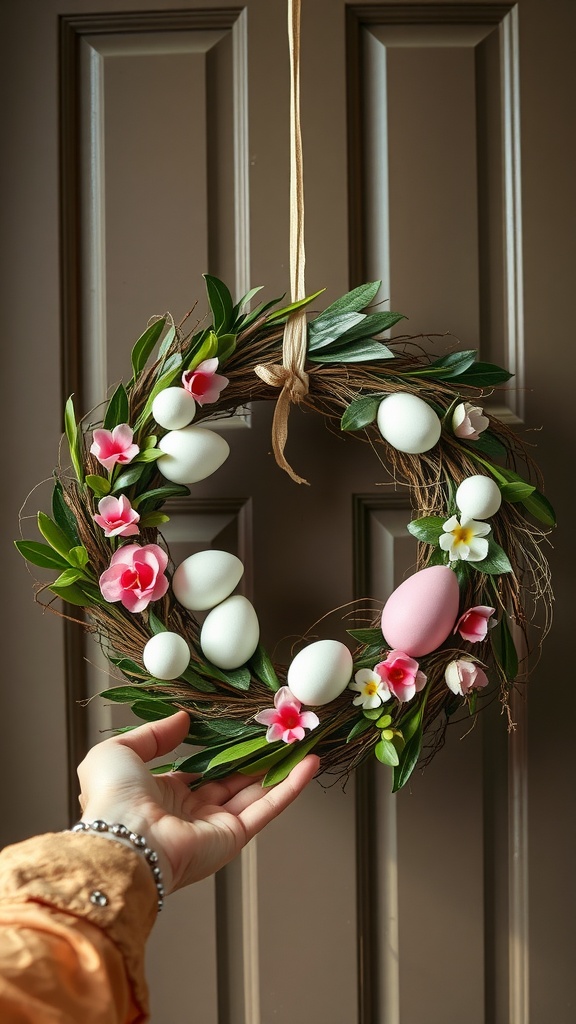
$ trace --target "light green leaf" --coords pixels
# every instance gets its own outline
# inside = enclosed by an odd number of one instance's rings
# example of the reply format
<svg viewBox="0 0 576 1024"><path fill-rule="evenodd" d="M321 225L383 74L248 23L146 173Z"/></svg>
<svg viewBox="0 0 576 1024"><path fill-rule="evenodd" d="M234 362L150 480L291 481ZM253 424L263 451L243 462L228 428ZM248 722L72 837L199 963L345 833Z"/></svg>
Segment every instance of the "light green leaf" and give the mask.
<svg viewBox="0 0 576 1024"><path fill-rule="evenodd" d="M54 582L53 586L57 588L64 588L73 584L83 576L82 571L77 569L70 568L63 571Z"/></svg>
<svg viewBox="0 0 576 1024"><path fill-rule="evenodd" d="M386 311L365 316L363 320L354 327L344 333L339 340L339 345L349 344L353 341L368 338L372 338L390 329L401 320L405 318L404 314Z"/></svg>
<svg viewBox="0 0 576 1024"><path fill-rule="evenodd" d="M170 521L170 517L167 515L160 512L152 511L142 515L140 519L139 525L142 529L147 528L154 528L162 525Z"/></svg>
<svg viewBox="0 0 576 1024"><path fill-rule="evenodd" d="M161 621L154 613L150 608L148 611L148 623L151 633L154 635L168 631L167 626L162 623Z"/></svg>
<svg viewBox="0 0 576 1024"><path fill-rule="evenodd" d="M68 559L72 566L83 569L88 565L89 559L88 551L86 549L83 545L78 545L72 548L71 548L68 554Z"/></svg>
<svg viewBox="0 0 576 1024"><path fill-rule="evenodd" d="M40 532L53 549L61 555L68 561L68 553L71 546L67 537L64 533L51 518L44 513L39 511L37 515L38 528Z"/></svg>
<svg viewBox="0 0 576 1024"><path fill-rule="evenodd" d="M374 362L394 358L394 353L381 342L374 340L360 340L340 349L335 346L331 346L324 352L309 356L309 361L317 364L332 363L343 363Z"/></svg>
<svg viewBox="0 0 576 1024"><path fill-rule="evenodd" d="M109 494L111 489L111 485L108 479L97 475L87 475L85 481L88 487L99 497L103 497Z"/></svg>
<svg viewBox="0 0 576 1024"><path fill-rule="evenodd" d="M268 324L278 323L289 318L294 313L303 309L321 295L325 291L324 287L315 293L294 302L278 310L275 310L267 319Z"/></svg>
<svg viewBox="0 0 576 1024"><path fill-rule="evenodd" d="M371 424L376 418L381 398L372 396L363 396L351 402L341 418L341 430L348 431L361 429Z"/></svg>
<svg viewBox="0 0 576 1024"><path fill-rule="evenodd" d="M397 750L390 741L382 737L375 746L375 755L381 763L394 767L399 765L399 758Z"/></svg>
<svg viewBox="0 0 576 1024"><path fill-rule="evenodd" d="M251 754L265 747L269 746L265 736L259 736L234 745L219 753L209 762L208 769L210 770L221 765L240 760L242 760Z"/></svg>
<svg viewBox="0 0 576 1024"><path fill-rule="evenodd" d="M217 356L218 348L218 337L214 331L210 331L204 339L199 347L192 356L187 357L184 364L185 370L194 370L202 362L206 360L211 359Z"/></svg>
<svg viewBox="0 0 576 1024"><path fill-rule="evenodd" d="M68 441L71 459L78 481L83 484L84 476L84 470L82 462L82 449L81 440L76 422L73 400L73 396L70 396L66 402L65 411L65 430Z"/></svg>
<svg viewBox="0 0 576 1024"><path fill-rule="evenodd" d="M338 341L345 332L367 318L363 313L341 313L325 319L320 323L316 320L309 323L308 328L308 353L315 352Z"/></svg>
<svg viewBox="0 0 576 1024"><path fill-rule="evenodd" d="M277 765L271 768L263 779L262 786L265 788L277 784L287 777L291 771L313 748L321 739L321 735L313 735L306 740L299 741L291 745L292 749L289 755Z"/></svg>
<svg viewBox="0 0 576 1024"><path fill-rule="evenodd" d="M547 498L536 489L530 496L524 499L522 503L528 512L545 525L552 527L556 525L556 515L553 507Z"/></svg>
<svg viewBox="0 0 576 1024"><path fill-rule="evenodd" d="M381 716L382 710L381 706L375 708L363 708L362 711L363 717L373 723Z"/></svg>
<svg viewBox="0 0 576 1024"><path fill-rule="evenodd" d="M144 368L152 352L162 333L166 323L166 317L162 317L147 328L134 345L131 355L133 374L135 379Z"/></svg>
<svg viewBox="0 0 576 1024"><path fill-rule="evenodd" d="M520 481L507 483L500 488L503 499L511 503L523 502L528 497L533 494L536 489L535 486Z"/></svg>
<svg viewBox="0 0 576 1024"><path fill-rule="evenodd" d="M56 596L72 605L83 607L89 607L92 603L80 587L75 584L68 585L62 587L52 584L49 588Z"/></svg>
<svg viewBox="0 0 576 1024"><path fill-rule="evenodd" d="M103 425L104 429L111 430L119 424L124 424L129 422L129 403L127 394L123 383L120 383L113 394L108 404L105 415Z"/></svg>
<svg viewBox="0 0 576 1024"><path fill-rule="evenodd" d="M375 298L381 286L381 281L375 281L363 284L355 288L337 299L321 313L317 320L319 320L336 314L359 311L365 308L371 304Z"/></svg>
<svg viewBox="0 0 576 1024"><path fill-rule="evenodd" d="M290 754L290 745L282 743L280 748L273 750L268 754L255 760L249 760L248 763L238 766L238 772L243 775L252 776L260 775L264 773L284 759ZM276 746L276 744L269 744L269 746Z"/></svg>
<svg viewBox="0 0 576 1024"><path fill-rule="evenodd" d="M477 350L466 350L456 352L443 356L424 367L415 371L408 371L419 376L429 376L444 380L448 380L460 376L474 364L476 359L477 354Z"/></svg>
<svg viewBox="0 0 576 1024"><path fill-rule="evenodd" d="M158 356L161 360L168 352L176 337L176 329L173 324L166 333L159 347Z"/></svg>
<svg viewBox="0 0 576 1024"><path fill-rule="evenodd" d="M216 354L219 362L219 368L228 360L235 350L237 344L236 335L232 333L218 335L218 346Z"/></svg>
<svg viewBox="0 0 576 1024"><path fill-rule="evenodd" d="M140 688L136 686L125 686L121 685L100 692L98 696L120 703L131 703L148 695Z"/></svg>
<svg viewBox="0 0 576 1024"><path fill-rule="evenodd" d="M185 680L194 689L200 692L215 692L216 688L213 683L201 676L190 667L178 678Z"/></svg>

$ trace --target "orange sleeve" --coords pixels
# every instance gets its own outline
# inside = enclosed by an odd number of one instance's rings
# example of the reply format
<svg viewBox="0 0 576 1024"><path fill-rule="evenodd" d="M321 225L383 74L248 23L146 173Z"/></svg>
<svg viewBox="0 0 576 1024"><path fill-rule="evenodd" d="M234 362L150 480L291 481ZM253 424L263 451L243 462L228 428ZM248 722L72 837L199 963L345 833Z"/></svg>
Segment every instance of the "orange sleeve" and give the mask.
<svg viewBox="0 0 576 1024"><path fill-rule="evenodd" d="M144 948L157 913L157 895L150 869L143 857L121 843L82 833L57 833L40 836L4 849L0 854L0 1019L3 1024L141 1024L149 1019L147 987L144 976ZM94 892L103 893L104 900L90 901Z"/></svg>

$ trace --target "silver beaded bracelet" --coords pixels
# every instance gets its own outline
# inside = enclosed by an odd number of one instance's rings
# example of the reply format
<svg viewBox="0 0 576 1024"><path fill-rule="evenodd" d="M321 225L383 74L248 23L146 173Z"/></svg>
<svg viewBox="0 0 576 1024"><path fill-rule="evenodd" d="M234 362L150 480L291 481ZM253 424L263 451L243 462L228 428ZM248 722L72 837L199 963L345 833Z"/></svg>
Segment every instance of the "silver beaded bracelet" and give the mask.
<svg viewBox="0 0 576 1024"><path fill-rule="evenodd" d="M165 893L161 869L158 865L158 854L148 846L145 838L133 832L125 825L118 823L110 824L102 820L98 819L91 822L78 822L71 828L70 832L80 832L93 831L97 833L108 833L120 839L128 840L137 851L143 854L151 869L158 896L158 911L162 911Z"/></svg>

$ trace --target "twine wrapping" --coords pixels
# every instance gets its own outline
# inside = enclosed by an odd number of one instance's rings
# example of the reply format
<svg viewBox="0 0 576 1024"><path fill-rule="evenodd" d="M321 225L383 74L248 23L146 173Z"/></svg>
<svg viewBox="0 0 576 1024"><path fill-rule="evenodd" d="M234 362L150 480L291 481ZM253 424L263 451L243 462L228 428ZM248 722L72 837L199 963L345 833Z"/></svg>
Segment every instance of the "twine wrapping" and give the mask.
<svg viewBox="0 0 576 1024"><path fill-rule="evenodd" d="M269 386L282 389L275 408L272 427L272 445L277 464L297 483L309 483L293 470L285 458L284 451L288 433L288 418L291 404L299 404L309 392L309 379L304 367L307 353L307 326L306 313L302 310L294 313L289 317L285 326L283 339L282 364L268 363L255 366L255 373ZM300 0L288 0L288 24L291 80L290 97L290 268L291 302L297 302L305 297L304 271L305 267L303 168L300 120Z"/></svg>

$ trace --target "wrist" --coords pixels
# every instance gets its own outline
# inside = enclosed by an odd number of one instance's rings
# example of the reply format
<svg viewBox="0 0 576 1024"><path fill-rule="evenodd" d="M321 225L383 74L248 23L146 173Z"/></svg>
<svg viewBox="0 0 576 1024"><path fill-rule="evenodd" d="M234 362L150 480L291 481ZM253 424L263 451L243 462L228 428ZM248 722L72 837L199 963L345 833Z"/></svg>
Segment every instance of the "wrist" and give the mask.
<svg viewBox="0 0 576 1024"><path fill-rule="evenodd" d="M72 827L71 832L81 833L114 842L123 845L142 857L146 862L150 870L157 891L158 905L158 910L162 909L166 892L172 881L172 874L166 859L155 849L151 846L146 835L138 832L130 825L113 820L100 817L92 817L85 811L80 821Z"/></svg>

